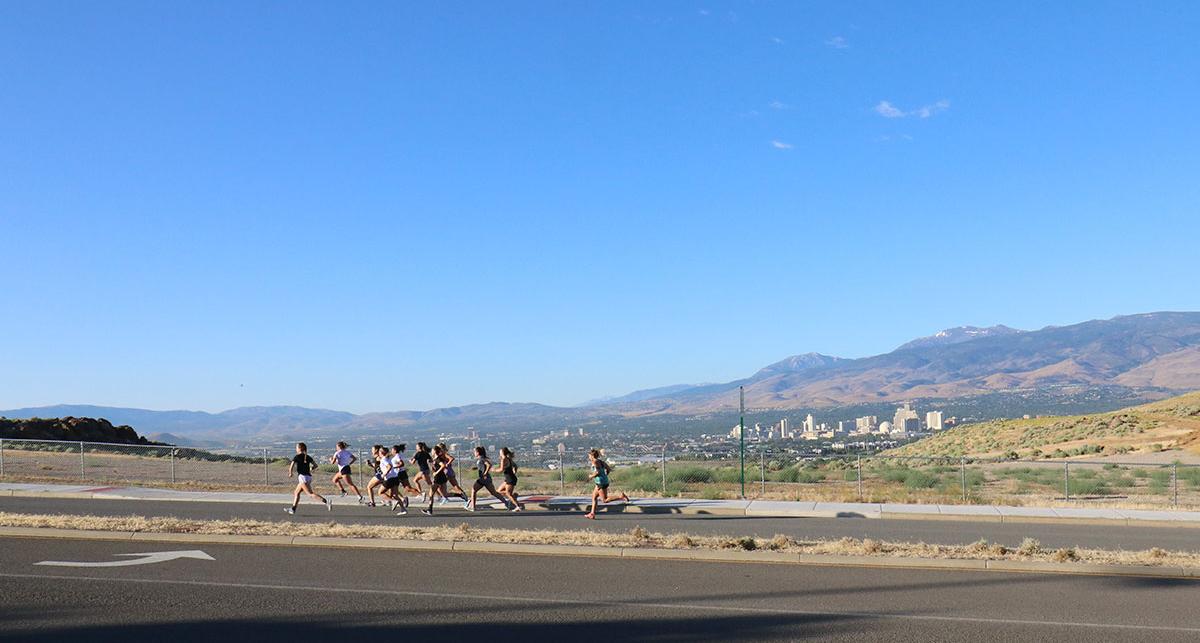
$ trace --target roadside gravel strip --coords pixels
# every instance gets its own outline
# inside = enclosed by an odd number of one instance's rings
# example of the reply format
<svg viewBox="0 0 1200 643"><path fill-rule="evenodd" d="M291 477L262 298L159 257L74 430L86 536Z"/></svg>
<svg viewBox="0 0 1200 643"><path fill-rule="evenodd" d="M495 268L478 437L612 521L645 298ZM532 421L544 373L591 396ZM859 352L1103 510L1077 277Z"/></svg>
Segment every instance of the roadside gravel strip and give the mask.
<svg viewBox="0 0 1200 643"><path fill-rule="evenodd" d="M1045 549L1029 538L1016 549L981 541L967 545L940 545L847 538L835 540L797 540L781 534L773 538L696 536L680 533L652 533L638 527L625 534L572 531L476 528L468 525L419 527L268 522L253 520L201 521L167 518L45 515L0 512L0 537L65 538L167 542L224 543L455 551L466 552L801 564L1014 571L1200 578L1200 553L1167 551L1158 548L1140 551L1114 551L1076 548Z"/></svg>

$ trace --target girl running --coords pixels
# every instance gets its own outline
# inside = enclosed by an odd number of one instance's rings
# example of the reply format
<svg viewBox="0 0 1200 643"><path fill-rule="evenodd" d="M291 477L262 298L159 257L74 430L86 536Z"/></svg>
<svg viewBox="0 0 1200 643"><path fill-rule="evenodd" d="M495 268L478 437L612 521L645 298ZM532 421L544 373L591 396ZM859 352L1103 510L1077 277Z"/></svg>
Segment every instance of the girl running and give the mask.
<svg viewBox="0 0 1200 643"><path fill-rule="evenodd" d="M432 458L428 445L423 442L418 442L416 452L410 463L418 467L418 473L414 480L419 494L422 493L422 500L424 503L425 498L421 489L421 480L432 486L431 462Z"/></svg>
<svg viewBox="0 0 1200 643"><path fill-rule="evenodd" d="M343 441L339 441L335 452L329 461L336 467L336 472L332 479L333 483L339 488L343 497L348 494L343 483L348 484L358 497L358 501L361 505L364 500L363 494L354 483L351 476L353 463L357 461L357 457L348 449L348 445Z"/></svg>
<svg viewBox="0 0 1200 643"><path fill-rule="evenodd" d="M595 486L592 496L591 509L584 517L595 520L598 502L606 504L619 500L628 503L630 498L623 492L620 498L615 498L610 501L608 494L608 489L610 485L609 474L612 469L601 457L599 449L592 449L589 453L589 459L593 469L592 473Z"/></svg>
<svg viewBox="0 0 1200 643"><path fill-rule="evenodd" d="M473 485L469 503L465 508L469 511L476 512L477 504L477 495L480 489L485 489L501 502L505 507L509 509L508 500L497 491L493 483L491 474L492 462L487 456L485 447L477 446L474 450L476 458L475 467L478 476Z"/></svg>
<svg viewBox="0 0 1200 643"><path fill-rule="evenodd" d="M503 482L499 488L499 493L508 498L509 502L510 510L514 512L520 512L523 508L519 502L515 491L518 480L516 473L518 468L515 462L513 451L507 447L501 448L500 467L503 477Z"/></svg>
<svg viewBox="0 0 1200 643"><path fill-rule="evenodd" d="M385 482L385 468L383 466L386 452L382 445L374 445L372 448L372 457L368 464L373 467L374 471L373 477L367 485L367 489L370 499L366 506L372 507L376 507L375 496L376 489L382 487ZM386 499L384 493L387 489L380 489L381 496Z"/></svg>
<svg viewBox="0 0 1200 643"><path fill-rule="evenodd" d="M385 481L390 492L397 501L396 509L400 515L406 514L409 504L408 493L420 493L419 489L414 488L410 483L403 454L406 448L406 444L398 444L393 446L389 457L390 469L388 473L392 476ZM402 485L405 493L398 491Z"/></svg>
<svg viewBox="0 0 1200 643"><path fill-rule="evenodd" d="M457 493L463 500L464 508L469 507L470 502L466 493L459 484L453 466L456 458L450 454L448 449L445 443L439 443L438 445L441 449L443 459L446 461L445 472L449 486L454 488ZM442 497L446 499L446 493Z"/></svg>
<svg viewBox="0 0 1200 643"><path fill-rule="evenodd" d="M432 517L435 498L440 494L444 503L446 496L446 485L448 480L445 470L447 466L446 460L442 457L445 453L442 444L437 444L433 449L433 454L432 463L433 463L431 483L428 500L428 507L423 509L421 512Z"/></svg>
<svg viewBox="0 0 1200 643"><path fill-rule="evenodd" d="M312 473L317 465L315 461L307 452L307 447L305 443L301 442L296 444L296 454L289 465L289 479L294 473L297 477L298 483L295 489L292 506L286 509L287 514L294 514L297 508L301 494L305 493L324 504L328 510L332 511L332 505L329 500L315 493L311 485L312 481Z"/></svg>

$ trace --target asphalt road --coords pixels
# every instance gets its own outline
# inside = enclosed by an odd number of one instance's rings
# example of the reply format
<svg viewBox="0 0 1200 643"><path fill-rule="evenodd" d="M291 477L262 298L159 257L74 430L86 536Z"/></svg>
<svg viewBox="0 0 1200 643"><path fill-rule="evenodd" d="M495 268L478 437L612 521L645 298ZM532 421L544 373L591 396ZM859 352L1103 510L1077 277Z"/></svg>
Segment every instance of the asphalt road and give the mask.
<svg viewBox="0 0 1200 643"><path fill-rule="evenodd" d="M437 508L434 518L421 515L414 507L407 516L395 516L383 508L366 508L351 501L337 503L331 513L303 498L297 516L287 516L280 505L203 502L46 499L6 497L0 499L0 511L31 513L166 516L194 519L219 519L242 518L277 521L358 523L386 525L459 524L466 522L478 527L599 530L624 533L636 526L665 533L685 532L694 535L765 536L786 534L798 539L850 537L943 544L964 544L982 539L1014 547L1027 537L1038 539L1044 547L1080 547L1137 550L1159 547L1175 550L1200 550L1200 529L1155 527L1079 525L1047 523L1006 523L848 518L773 518L666 514L602 513L599 520L587 521L577 512L526 511L518 514L482 509L473 515L452 504Z"/></svg>
<svg viewBox="0 0 1200 643"><path fill-rule="evenodd" d="M790 565L721 563L221 545L193 545L0 538L0 639L27 641L170 641L257 640L302 641L404 640L409 641L688 641L765 640L945 641L988 640L1065 641L1194 641L1200 639L1200 583L1194 581L950 571L831 568ZM125 567L81 568L34 565L45 560L103 562L124 559L116 554L168 551L199 548L215 560L186 559Z"/></svg>

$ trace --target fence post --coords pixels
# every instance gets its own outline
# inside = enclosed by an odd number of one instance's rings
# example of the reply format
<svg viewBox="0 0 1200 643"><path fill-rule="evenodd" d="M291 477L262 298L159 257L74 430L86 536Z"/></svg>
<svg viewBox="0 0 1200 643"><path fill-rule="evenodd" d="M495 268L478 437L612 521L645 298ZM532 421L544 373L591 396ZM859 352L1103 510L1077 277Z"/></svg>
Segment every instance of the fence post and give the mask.
<svg viewBox="0 0 1200 643"><path fill-rule="evenodd" d="M966 465L966 458L962 457L960 460L961 476L962 498L964 502L967 500L968 492L967 488Z"/></svg>
<svg viewBox="0 0 1200 643"><path fill-rule="evenodd" d="M1064 496L1065 500L1070 501L1069 482L1069 462L1064 462Z"/></svg>
<svg viewBox="0 0 1200 643"><path fill-rule="evenodd" d="M4 462L3 443L3 439L0 439L0 477L4 476Z"/></svg>
<svg viewBox="0 0 1200 643"><path fill-rule="evenodd" d="M81 480L86 479L85 466L84 442L80 441L79 445L80 451L80 470Z"/></svg>
<svg viewBox="0 0 1200 643"><path fill-rule="evenodd" d="M1172 463L1172 480L1173 506L1177 506L1178 502L1178 480L1177 471L1178 463Z"/></svg>
<svg viewBox="0 0 1200 643"><path fill-rule="evenodd" d="M176 483L175 456L176 449L172 448L170 451L170 461L171 481L172 485Z"/></svg>
<svg viewBox="0 0 1200 643"><path fill-rule="evenodd" d="M862 466L862 459L861 454L857 456L856 472L857 470L857 489L858 499L861 503L863 499L863 489Z"/></svg>
<svg viewBox="0 0 1200 643"><path fill-rule="evenodd" d="M565 474L563 466L563 457L560 451L558 458L558 467L560 475L560 495L565 495Z"/></svg>
<svg viewBox="0 0 1200 643"><path fill-rule="evenodd" d="M667 472L666 449L666 444L664 443L662 450L661 462L662 474L662 492L664 499L667 495Z"/></svg>
<svg viewBox="0 0 1200 643"><path fill-rule="evenodd" d="M766 447L764 444L760 452L760 483L761 481L760 499L765 497L765 457Z"/></svg>
<svg viewBox="0 0 1200 643"><path fill-rule="evenodd" d="M269 485L269 463L267 453L267 449L263 447L264 476L264 480L265 484Z"/></svg>

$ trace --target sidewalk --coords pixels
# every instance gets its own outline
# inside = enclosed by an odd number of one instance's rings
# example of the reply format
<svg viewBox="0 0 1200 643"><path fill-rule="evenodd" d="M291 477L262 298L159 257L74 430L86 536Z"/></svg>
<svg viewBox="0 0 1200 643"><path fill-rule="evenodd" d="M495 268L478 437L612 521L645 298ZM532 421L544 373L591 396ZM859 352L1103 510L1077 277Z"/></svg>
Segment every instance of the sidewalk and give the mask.
<svg viewBox="0 0 1200 643"><path fill-rule="evenodd" d="M788 518L847 518L921 520L956 520L982 522L1054 522L1076 524L1200 527L1200 512L1083 508L1020 507L997 505L944 505L800 502L749 500L716 500L661 498L635 499L626 505L614 504L604 506L607 512L623 512ZM196 492L141 487L0 483L0 497L18 497L242 503L290 504L290 493ZM521 496L528 510L584 511L590 502L589 497L543 496ZM479 509L496 509L500 505L493 498L479 498ZM334 505L357 506L353 500L339 499ZM452 509L459 505L452 501L448 507Z"/></svg>

